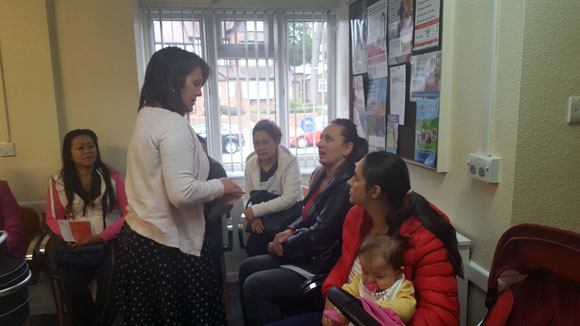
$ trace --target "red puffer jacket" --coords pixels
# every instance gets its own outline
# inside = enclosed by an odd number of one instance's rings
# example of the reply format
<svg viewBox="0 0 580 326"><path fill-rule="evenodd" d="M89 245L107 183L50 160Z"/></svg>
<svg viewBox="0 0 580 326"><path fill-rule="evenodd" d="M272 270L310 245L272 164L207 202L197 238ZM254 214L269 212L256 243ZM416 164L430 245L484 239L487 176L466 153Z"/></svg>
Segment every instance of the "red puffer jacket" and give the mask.
<svg viewBox="0 0 580 326"><path fill-rule="evenodd" d="M409 237L410 239L404 247L405 273L406 278L412 281L415 291L417 302L417 308L413 318L406 324L415 326L422 325L459 325L459 303L457 293L457 284L453 268L447 257L447 253L443 244L435 235L428 230L415 218L411 218L402 224L400 231L401 237ZM371 224L371 218L361 206L354 206L349 212L345 220L343 228L343 238L342 255L322 286L324 296L333 285L341 286L346 282L360 245L370 230ZM448 217L432 205L448 222Z"/></svg>

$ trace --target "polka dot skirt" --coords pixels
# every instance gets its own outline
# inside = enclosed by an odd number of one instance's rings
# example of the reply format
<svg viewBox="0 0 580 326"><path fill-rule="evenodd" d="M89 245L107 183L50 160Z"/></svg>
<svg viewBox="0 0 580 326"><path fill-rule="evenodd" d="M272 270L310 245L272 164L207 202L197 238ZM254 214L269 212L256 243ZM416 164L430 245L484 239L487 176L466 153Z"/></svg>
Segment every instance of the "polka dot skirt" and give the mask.
<svg viewBox="0 0 580 326"><path fill-rule="evenodd" d="M117 308L123 316L123 325L228 325L223 304L221 290L206 242L204 244L201 257L182 253L179 249L162 245L135 232L125 223L119 238L115 273L117 293Z"/></svg>

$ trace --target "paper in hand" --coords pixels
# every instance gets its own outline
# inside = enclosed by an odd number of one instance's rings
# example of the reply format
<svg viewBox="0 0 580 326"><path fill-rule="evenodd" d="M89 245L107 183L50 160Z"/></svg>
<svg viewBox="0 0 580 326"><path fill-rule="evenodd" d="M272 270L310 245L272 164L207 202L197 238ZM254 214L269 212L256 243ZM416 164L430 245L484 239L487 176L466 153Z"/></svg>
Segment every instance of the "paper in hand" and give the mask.
<svg viewBox="0 0 580 326"><path fill-rule="evenodd" d="M92 227L89 221L79 221L59 220L58 222L63 239L68 242L76 242L84 237L89 236L94 234Z"/></svg>

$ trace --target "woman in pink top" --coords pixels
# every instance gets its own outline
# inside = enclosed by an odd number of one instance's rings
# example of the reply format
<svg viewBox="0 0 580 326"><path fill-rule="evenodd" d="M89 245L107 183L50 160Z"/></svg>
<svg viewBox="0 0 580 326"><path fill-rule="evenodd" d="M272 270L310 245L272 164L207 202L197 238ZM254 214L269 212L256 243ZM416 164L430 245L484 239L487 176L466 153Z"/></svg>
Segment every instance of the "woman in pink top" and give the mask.
<svg viewBox="0 0 580 326"><path fill-rule="evenodd" d="M111 292L114 256L111 240L117 239L126 214L127 200L125 193L125 182L122 176L116 171L107 167L101 160L96 133L87 129L78 129L70 132L64 137L62 155L63 167L59 173L51 177L46 206L47 224L55 235L49 247L49 259L54 259L54 249L58 246L66 245L77 247L99 244L105 245L105 259L97 269L87 269L58 267L59 280L65 301L75 323L81 325L111 324L113 316L112 312L113 302ZM89 221L95 234L83 237L74 242L63 243L58 220ZM97 280L97 294L95 302L87 286L93 278Z"/></svg>

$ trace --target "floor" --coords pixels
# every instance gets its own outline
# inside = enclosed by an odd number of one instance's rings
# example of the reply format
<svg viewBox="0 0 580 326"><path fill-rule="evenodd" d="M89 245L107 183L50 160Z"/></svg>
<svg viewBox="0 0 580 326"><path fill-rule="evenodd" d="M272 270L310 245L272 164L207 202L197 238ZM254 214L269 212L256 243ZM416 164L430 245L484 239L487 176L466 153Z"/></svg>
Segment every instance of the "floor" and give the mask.
<svg viewBox="0 0 580 326"><path fill-rule="evenodd" d="M228 318L228 326L242 326L243 324L242 315L239 297L239 290L238 283L236 282L234 283L228 283L228 294L229 308L230 310L227 316ZM55 314L43 314L39 315L33 315L29 317L29 326L57 326L58 322L57 315ZM122 321L118 317L113 325L122 325ZM65 319L66 325L73 325L72 321L68 319Z"/></svg>

